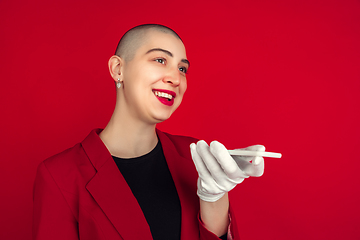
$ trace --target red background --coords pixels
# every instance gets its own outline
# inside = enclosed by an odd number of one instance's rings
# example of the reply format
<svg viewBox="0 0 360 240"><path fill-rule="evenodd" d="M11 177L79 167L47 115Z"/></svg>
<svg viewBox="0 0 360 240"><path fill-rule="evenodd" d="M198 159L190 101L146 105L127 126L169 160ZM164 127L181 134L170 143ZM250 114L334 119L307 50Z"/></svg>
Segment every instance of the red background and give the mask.
<svg viewBox="0 0 360 240"><path fill-rule="evenodd" d="M107 61L114 51L119 38L128 29L141 23L160 23L175 29L184 40L191 65L188 77L188 90L181 106L171 119L158 126L164 130L178 134L188 135L207 140L219 140L229 148L242 147L259 143L264 144L268 150L283 153L283 159L267 159L264 177L246 180L231 193L232 202L238 214L239 228L243 239L360 239L359 145L360 141L360 0L314 0L292 1L285 0L203 1L143 1L35 1L1 0L0 5L0 63L1 160L0 177L1 194L0 217L0 239L31 239L32 187L37 165L44 159L81 141L91 129L105 126L112 113L115 100L114 84L107 71Z"/></svg>

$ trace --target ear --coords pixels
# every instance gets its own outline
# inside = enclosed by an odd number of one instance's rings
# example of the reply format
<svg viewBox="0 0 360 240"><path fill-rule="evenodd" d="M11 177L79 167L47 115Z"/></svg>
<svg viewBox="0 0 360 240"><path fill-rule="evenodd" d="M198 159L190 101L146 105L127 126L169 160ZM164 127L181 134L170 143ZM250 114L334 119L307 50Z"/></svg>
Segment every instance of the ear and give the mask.
<svg viewBox="0 0 360 240"><path fill-rule="evenodd" d="M119 56L115 55L109 59L108 65L110 74L116 83L117 81L118 83L118 79L122 77L121 74L122 69L123 65L123 61Z"/></svg>

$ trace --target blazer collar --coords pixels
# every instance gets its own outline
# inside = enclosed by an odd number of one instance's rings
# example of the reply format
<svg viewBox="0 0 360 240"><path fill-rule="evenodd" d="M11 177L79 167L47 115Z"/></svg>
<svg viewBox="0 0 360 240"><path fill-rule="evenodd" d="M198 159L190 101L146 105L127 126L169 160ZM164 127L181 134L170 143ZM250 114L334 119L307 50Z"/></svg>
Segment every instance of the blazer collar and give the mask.
<svg viewBox="0 0 360 240"><path fill-rule="evenodd" d="M141 239L153 239L148 225L142 211L125 180L121 174L106 147L101 140L98 135L103 130L97 129L92 131L82 143L83 148L91 162L97 171L93 178L87 183L86 188L103 211L124 240ZM143 231L134 231L134 227L129 227L129 223L135 225L140 229L146 229Z"/></svg>

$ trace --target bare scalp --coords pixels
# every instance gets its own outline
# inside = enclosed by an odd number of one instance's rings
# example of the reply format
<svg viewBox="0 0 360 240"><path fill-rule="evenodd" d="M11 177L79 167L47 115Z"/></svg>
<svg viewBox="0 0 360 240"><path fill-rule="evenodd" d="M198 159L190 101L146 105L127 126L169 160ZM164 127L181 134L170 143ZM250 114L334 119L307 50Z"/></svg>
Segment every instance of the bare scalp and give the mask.
<svg viewBox="0 0 360 240"><path fill-rule="evenodd" d="M181 40L180 36L173 30L165 26L157 24L143 24L145 25L140 25L133 28L129 30L123 35L118 44L115 54L120 57L125 61L129 62L133 59L137 50L146 42L148 34L151 34L152 31L157 31L173 35L174 36Z"/></svg>

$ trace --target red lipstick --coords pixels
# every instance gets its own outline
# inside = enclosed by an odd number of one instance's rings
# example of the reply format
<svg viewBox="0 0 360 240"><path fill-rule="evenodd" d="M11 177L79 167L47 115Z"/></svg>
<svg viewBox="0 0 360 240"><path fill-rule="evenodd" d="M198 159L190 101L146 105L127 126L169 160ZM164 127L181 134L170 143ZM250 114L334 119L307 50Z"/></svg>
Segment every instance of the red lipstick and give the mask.
<svg viewBox="0 0 360 240"><path fill-rule="evenodd" d="M176 93L172 91L163 89L153 89L154 94L161 103L168 106L172 106L174 103L174 98L176 97ZM165 93L170 95L173 97L170 99L166 97L160 96L162 95L158 96L155 92L157 92L161 94L161 93Z"/></svg>

